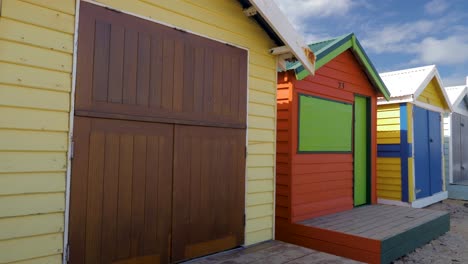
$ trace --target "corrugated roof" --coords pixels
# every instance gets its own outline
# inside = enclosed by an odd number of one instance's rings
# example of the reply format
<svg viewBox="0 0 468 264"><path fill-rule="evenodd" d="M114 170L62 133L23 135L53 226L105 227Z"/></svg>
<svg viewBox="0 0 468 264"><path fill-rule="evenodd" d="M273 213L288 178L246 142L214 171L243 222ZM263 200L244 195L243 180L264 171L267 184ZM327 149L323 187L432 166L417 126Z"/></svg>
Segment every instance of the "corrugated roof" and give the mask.
<svg viewBox="0 0 468 264"><path fill-rule="evenodd" d="M451 104L454 105L459 98L463 95L466 96L466 91L467 87L464 85L462 86L457 86L445 87L445 89L449 98Z"/></svg>
<svg viewBox="0 0 468 264"><path fill-rule="evenodd" d="M423 85L428 78L432 79L434 76L433 74L436 69L435 65L430 65L428 66L420 67L402 70L383 73L380 74L380 76L386 85L390 92L391 98L412 95L414 95L419 88Z"/></svg>
<svg viewBox="0 0 468 264"><path fill-rule="evenodd" d="M356 58L361 64L364 71L375 88L377 90L381 92L386 99L390 99L390 94L386 86L380 77L378 73L354 34L353 32L339 37L328 39L309 44L309 48L314 52L316 59L315 68L317 70L324 65L345 51L349 49L352 51ZM300 62L286 63L286 70L294 70L296 74L296 79L300 80L307 76L302 75L303 71L303 67Z"/></svg>

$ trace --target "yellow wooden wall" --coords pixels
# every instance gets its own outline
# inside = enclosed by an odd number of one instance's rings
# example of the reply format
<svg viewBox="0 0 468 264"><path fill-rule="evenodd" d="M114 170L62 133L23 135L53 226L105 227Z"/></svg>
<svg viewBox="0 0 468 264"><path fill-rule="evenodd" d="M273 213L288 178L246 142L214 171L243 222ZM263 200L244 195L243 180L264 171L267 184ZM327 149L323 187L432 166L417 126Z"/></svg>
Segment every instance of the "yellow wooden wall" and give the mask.
<svg viewBox="0 0 468 264"><path fill-rule="evenodd" d="M436 106L442 109L448 109L448 107L447 103L444 98L441 88L437 81L435 77L428 83L428 84L422 93L418 96L417 101L418 101Z"/></svg>
<svg viewBox="0 0 468 264"><path fill-rule="evenodd" d="M0 27L0 263L61 263L64 223L65 195L65 180L66 174L72 63L75 4L74 0L2 0Z"/></svg>
<svg viewBox="0 0 468 264"><path fill-rule="evenodd" d="M401 201L401 159L397 158L377 157L377 194L378 198L396 200ZM386 144L400 144L400 104L391 104L389 105L379 105L377 111L377 145Z"/></svg>

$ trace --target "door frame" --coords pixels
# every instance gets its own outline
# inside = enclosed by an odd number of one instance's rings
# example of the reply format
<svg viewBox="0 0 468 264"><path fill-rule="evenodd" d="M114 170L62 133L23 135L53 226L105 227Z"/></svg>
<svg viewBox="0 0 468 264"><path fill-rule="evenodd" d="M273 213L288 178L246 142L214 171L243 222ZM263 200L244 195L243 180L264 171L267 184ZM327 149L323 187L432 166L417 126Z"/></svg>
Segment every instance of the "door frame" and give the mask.
<svg viewBox="0 0 468 264"><path fill-rule="evenodd" d="M67 160L65 186L65 200L64 221L62 263L65 264L68 262L69 248L69 228L71 185L72 170L71 166L73 155L73 133L74 127L75 105L77 71L79 27L80 10L81 2L85 2L93 4L100 7L118 11L118 12L178 30L182 30L188 33L238 48L246 51L247 55L246 94L246 125L248 124L249 112L249 92L250 88L249 84L250 60L250 53L248 48L229 42L185 29L180 28L172 24L123 10L118 10L109 5L89 0L75 0L75 25L73 39L72 74L70 97L70 105L69 122ZM244 171L245 182L244 191L244 216L246 215L247 201L247 189L248 185L247 172L247 166L249 129L247 125L246 132L245 148L246 150L246 159ZM273 221L272 230L273 240L275 237L275 212L273 212ZM276 204L276 187L273 192L273 203ZM245 242L246 229L244 224L244 246ZM276 162L273 165L273 171L276 172ZM273 184L276 184L276 177L273 177ZM276 129L275 136L276 138Z"/></svg>
<svg viewBox="0 0 468 264"><path fill-rule="evenodd" d="M358 94L354 94L354 98L359 97L366 99L366 128L367 130L366 147L366 202L361 205L355 205L354 187L355 181L354 161L353 164L353 207L357 207L365 205L368 205L372 203L372 146L371 148L372 140L372 131L371 127L372 123L372 114L371 97L364 95ZM352 134L353 161L355 157L355 100L353 106L353 124Z"/></svg>

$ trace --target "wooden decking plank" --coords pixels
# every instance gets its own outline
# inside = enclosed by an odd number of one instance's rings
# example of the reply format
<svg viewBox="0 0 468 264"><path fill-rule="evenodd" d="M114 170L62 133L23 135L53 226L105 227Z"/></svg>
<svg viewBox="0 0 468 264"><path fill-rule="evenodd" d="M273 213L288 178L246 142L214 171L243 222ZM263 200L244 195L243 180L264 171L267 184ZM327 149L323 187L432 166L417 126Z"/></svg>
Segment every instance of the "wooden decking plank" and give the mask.
<svg viewBox="0 0 468 264"><path fill-rule="evenodd" d="M390 237L393 235L405 232L412 228L415 228L426 223L434 220L442 216L443 215L433 213L432 211L424 216L415 219L411 221L404 222L397 225L397 224L393 225L393 228L389 228L387 231L372 235L372 233L370 236L377 239L382 240L386 238Z"/></svg>
<svg viewBox="0 0 468 264"><path fill-rule="evenodd" d="M312 224L313 225L318 225L323 223L327 223L332 220L338 220L343 217L347 218L347 217L355 215L359 215L360 213L364 213L361 211L368 211L371 207L373 211L375 206L364 206L362 207L356 208L349 210L329 215L317 217L318 218L313 218L302 221L299 223L306 225Z"/></svg>
<svg viewBox="0 0 468 264"><path fill-rule="evenodd" d="M358 219L357 224L352 225L350 224L346 225L336 230L338 231L355 234L358 234L355 232L351 231L365 229L371 226L378 224L384 220L387 219L392 216L397 215L403 211L404 211L404 208L398 207L394 207L396 208L388 208L384 210L380 210L378 214L371 215L367 217Z"/></svg>
<svg viewBox="0 0 468 264"><path fill-rule="evenodd" d="M362 217L370 216L381 210L378 206L371 206L365 210L359 210L359 211L356 209L352 211L347 211L347 213L345 214L341 214L336 217L332 217L337 215L335 215L335 214L330 217L327 222L325 222L318 224L313 221L310 221L306 224L309 226L314 226L333 230L332 226L344 223L344 224L348 223L349 225L350 221L357 221Z"/></svg>
<svg viewBox="0 0 468 264"><path fill-rule="evenodd" d="M395 215L386 219L381 219L372 224L368 225L367 227L351 231L354 234L361 235L366 237L375 238L375 235L382 232L386 232L387 230L406 222L423 217L428 214L430 214L430 212L421 211L417 210L413 210L403 213L398 214L400 215Z"/></svg>

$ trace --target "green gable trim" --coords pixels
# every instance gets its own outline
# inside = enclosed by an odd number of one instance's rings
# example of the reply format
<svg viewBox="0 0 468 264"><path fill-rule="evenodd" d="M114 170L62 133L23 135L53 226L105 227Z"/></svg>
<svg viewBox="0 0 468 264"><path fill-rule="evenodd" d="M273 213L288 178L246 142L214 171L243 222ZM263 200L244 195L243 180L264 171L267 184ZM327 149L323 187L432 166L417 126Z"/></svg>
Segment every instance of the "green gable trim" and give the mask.
<svg viewBox="0 0 468 264"><path fill-rule="evenodd" d="M345 51L351 49L363 67L370 80L376 89L380 91L388 101L390 97L390 93L367 55L359 42L353 33L341 37L310 44L309 46L316 55L316 61L315 66L317 70ZM295 70L296 80L301 80L308 76L309 72L298 62L287 65L287 70Z"/></svg>

